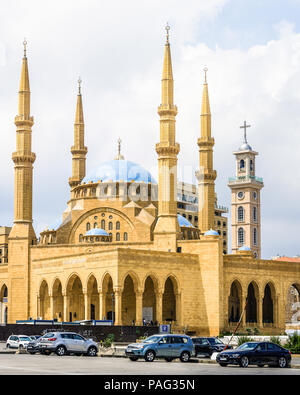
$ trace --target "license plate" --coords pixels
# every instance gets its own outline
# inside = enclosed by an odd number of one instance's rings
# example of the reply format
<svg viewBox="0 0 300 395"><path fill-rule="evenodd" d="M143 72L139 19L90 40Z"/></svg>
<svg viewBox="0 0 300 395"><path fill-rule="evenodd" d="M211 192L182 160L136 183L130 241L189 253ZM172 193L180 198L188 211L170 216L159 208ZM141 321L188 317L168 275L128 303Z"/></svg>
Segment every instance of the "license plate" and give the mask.
<svg viewBox="0 0 300 395"><path fill-rule="evenodd" d="M220 360L224 361L228 359L225 357L220 357Z"/></svg>
<svg viewBox="0 0 300 395"><path fill-rule="evenodd" d="M42 348L46 348L47 346L46 345L42 345Z"/></svg>

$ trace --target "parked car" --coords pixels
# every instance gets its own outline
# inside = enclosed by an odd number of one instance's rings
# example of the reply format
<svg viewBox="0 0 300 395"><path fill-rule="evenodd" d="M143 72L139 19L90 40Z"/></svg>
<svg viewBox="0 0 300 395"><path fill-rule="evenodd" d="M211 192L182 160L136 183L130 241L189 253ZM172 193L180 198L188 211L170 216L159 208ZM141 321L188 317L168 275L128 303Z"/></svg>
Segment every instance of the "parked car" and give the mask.
<svg viewBox="0 0 300 395"><path fill-rule="evenodd" d="M223 351L226 346L219 338L213 337L195 337L197 338L192 338L195 348L195 356L202 355L209 357L215 352L219 352ZM232 346L228 345L226 349L232 349Z"/></svg>
<svg viewBox="0 0 300 395"><path fill-rule="evenodd" d="M23 335L11 335L7 340L6 344L6 348L22 348L26 349L27 347L27 346L31 340L29 336Z"/></svg>
<svg viewBox="0 0 300 395"><path fill-rule="evenodd" d="M178 358L183 362L188 362L191 356L194 356L194 345L190 337L186 335L176 335L174 334L162 335L154 335L149 337L140 343L133 343L128 345L125 351L125 355L132 361L136 361L140 358L144 358L148 362L152 362L156 358L164 358L167 362L171 362L173 359Z"/></svg>
<svg viewBox="0 0 300 395"><path fill-rule="evenodd" d="M226 366L230 364L240 365L242 367L246 367L249 365L256 365L262 367L265 365L274 366L278 366L282 368L289 367L291 360L291 352L288 350L278 345L271 342L248 342L243 344L236 349L228 351L226 350L222 352L217 355L216 360L221 366Z"/></svg>
<svg viewBox="0 0 300 395"><path fill-rule="evenodd" d="M41 336L42 335L33 335L29 337L31 338L31 340L28 344L27 346L27 350L30 354L34 354L40 351L39 348L39 343Z"/></svg>
<svg viewBox="0 0 300 395"><path fill-rule="evenodd" d="M53 351L59 356L61 356L72 353L76 355L80 355L84 354L90 356L96 356L98 352L98 344L91 339L86 339L82 336L76 333L70 332L50 332L41 337L38 342L38 348L41 353L45 355L50 355Z"/></svg>

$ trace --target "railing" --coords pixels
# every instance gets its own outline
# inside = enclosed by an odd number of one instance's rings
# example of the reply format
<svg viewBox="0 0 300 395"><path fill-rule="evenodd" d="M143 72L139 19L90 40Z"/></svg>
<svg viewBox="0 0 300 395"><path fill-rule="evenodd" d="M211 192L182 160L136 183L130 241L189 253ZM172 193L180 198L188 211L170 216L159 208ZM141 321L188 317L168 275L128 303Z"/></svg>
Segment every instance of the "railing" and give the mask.
<svg viewBox="0 0 300 395"><path fill-rule="evenodd" d="M240 176L236 177L231 177L229 178L229 182L248 182L253 180L258 182L263 183L263 178L254 176Z"/></svg>

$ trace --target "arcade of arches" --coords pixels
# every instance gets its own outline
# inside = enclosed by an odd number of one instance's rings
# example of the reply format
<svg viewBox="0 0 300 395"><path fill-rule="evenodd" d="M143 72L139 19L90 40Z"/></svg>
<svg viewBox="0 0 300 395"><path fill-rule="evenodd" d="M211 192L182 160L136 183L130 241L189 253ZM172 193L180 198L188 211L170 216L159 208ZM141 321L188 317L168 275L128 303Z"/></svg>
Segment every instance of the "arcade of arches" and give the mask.
<svg viewBox="0 0 300 395"><path fill-rule="evenodd" d="M160 290L158 281L156 277L152 275L148 275L145 280L143 288L139 287L139 281L134 273L128 273L124 279L122 289L114 287L112 276L107 272L101 281L91 274L86 284L84 284L78 275L74 274L70 276L64 288L62 282L57 278L52 285L48 284L46 280L42 281L39 288L38 303L38 317L45 319L55 319L58 321L73 321L94 319L99 320L114 320L114 324L131 325L142 325L144 320L149 322L158 323L176 322L180 314L180 296L178 292L178 285L176 280L172 275L165 279L163 287Z"/></svg>
<svg viewBox="0 0 300 395"><path fill-rule="evenodd" d="M242 326L275 327L278 325L278 295L274 286L270 281L265 285L263 290L259 290L258 284L254 281L250 282L244 291L239 281L236 280L231 283L230 292L228 299L228 323L231 325L236 325L242 315ZM289 288L285 301L285 320L286 324L300 324L300 284L292 284Z"/></svg>

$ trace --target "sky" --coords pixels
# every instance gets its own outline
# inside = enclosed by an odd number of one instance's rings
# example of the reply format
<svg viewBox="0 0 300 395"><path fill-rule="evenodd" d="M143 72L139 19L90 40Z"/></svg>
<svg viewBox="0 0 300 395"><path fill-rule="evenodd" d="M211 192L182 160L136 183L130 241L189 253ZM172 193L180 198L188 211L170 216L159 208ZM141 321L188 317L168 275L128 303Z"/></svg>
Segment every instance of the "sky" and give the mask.
<svg viewBox="0 0 300 395"><path fill-rule="evenodd" d="M191 0L184 2L177 0L117 0L103 1L85 0L37 2L33 0L21 1L12 0L1 4L0 23L0 225L11 226L13 221L14 170L11 155L15 150L16 130L13 119L17 112L19 83L23 50L23 41L26 36L31 90L31 112L35 120L32 137L32 150L38 155L34 167L34 195L33 208L34 226L37 233L48 227L52 228L60 219L70 196L68 181L72 171L70 147L73 143L73 134L78 76L82 78L82 89L85 123L85 141L88 148L87 171L116 155L118 138L122 138L122 153L126 159L139 163L157 177L157 156L154 145L159 141L159 119L157 108L161 101L161 80L166 22L171 26L170 37L175 87L174 99L177 106L176 139L182 146L178 158L178 171L180 178L187 182L198 167L198 152L197 139L200 135L200 119L204 66L209 67L207 75L212 116L212 133L215 139L214 156L214 167L217 171L216 189L219 204L230 208L230 190L227 185L229 177L235 176L235 159L233 153L242 143L242 131L239 127L245 120L252 126L247 131L249 144L260 154L256 159L256 175L264 179L264 187L261 193L262 207L262 258L269 258L277 254L292 256L300 253L299 238L300 198L300 110L300 0Z"/></svg>

